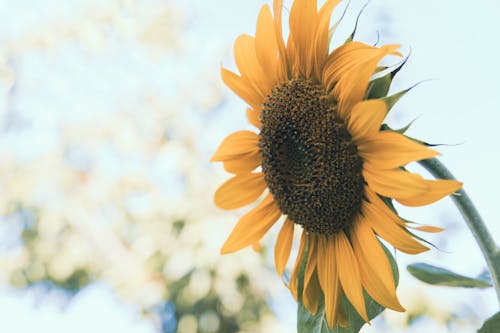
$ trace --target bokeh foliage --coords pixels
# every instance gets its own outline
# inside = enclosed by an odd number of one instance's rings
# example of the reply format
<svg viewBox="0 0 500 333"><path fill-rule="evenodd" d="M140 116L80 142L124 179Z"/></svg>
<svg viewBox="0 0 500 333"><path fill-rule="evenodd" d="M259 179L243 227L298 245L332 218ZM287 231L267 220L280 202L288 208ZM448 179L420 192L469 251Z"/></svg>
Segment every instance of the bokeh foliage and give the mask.
<svg viewBox="0 0 500 333"><path fill-rule="evenodd" d="M123 302L134 304L144 316L154 321L159 332L267 332L276 330L277 326L264 319L270 315L265 275L273 274L260 266L259 254L250 252L242 259L220 257L221 233L227 233L235 216L219 214L212 205L211 194L223 175L208 163L209 147L195 138L203 127L200 121L223 103L220 84L206 81L207 88L179 102L178 97L185 93L185 82L178 81L173 65L185 55L180 34L187 24L179 9L161 1L110 1L97 4L66 6L66 10L74 12L68 17L54 17L31 24L30 28L9 40L0 47L2 90L2 118L0 223L0 268L6 275L5 284L21 289L35 288L42 293L56 292L68 300L92 283L99 282L110 286ZM30 84L47 74L51 75L41 82L46 97L37 96ZM45 103L31 108L22 103L26 97ZM80 65L83 72L74 71ZM40 68L31 68L37 62Z"/></svg>

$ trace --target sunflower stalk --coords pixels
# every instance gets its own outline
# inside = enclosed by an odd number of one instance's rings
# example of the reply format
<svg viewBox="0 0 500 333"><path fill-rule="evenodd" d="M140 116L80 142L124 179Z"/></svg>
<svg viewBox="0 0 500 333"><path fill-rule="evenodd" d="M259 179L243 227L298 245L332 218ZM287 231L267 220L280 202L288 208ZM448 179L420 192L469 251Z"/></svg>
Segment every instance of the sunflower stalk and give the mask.
<svg viewBox="0 0 500 333"><path fill-rule="evenodd" d="M459 189L451 198L464 218L465 221L475 238L483 254L494 285L499 303L500 305L500 250L487 228L479 213L469 197L463 189ZM419 163L435 177L441 179L448 179L455 180L453 174L436 158L421 160Z"/></svg>

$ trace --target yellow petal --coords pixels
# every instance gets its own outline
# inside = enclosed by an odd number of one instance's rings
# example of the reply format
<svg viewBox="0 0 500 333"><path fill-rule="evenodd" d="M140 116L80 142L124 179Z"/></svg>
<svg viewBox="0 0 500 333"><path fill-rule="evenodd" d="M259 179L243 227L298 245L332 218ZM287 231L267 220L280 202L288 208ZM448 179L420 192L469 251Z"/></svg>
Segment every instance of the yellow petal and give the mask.
<svg viewBox="0 0 500 333"><path fill-rule="evenodd" d="M317 33L316 35L314 49L315 60L314 67L314 74L316 79L321 80L322 71L328 54L329 36L329 32L331 16L334 9L341 0L327 0L321 8L319 12Z"/></svg>
<svg viewBox="0 0 500 333"><path fill-rule="evenodd" d="M408 224L397 216L382 200L377 194L368 188L365 188L365 194L369 202L373 203L378 208L379 208L386 217L391 221L401 226L421 231L426 232L432 233L436 233L444 231L444 228L432 226L424 225L419 226L415 227L410 224Z"/></svg>
<svg viewBox="0 0 500 333"><path fill-rule="evenodd" d="M320 288L316 269L314 269L308 282L304 287L303 297L303 301L304 305L308 311L314 315L316 315L318 310L320 296L321 290Z"/></svg>
<svg viewBox="0 0 500 333"><path fill-rule="evenodd" d="M453 180L426 180L419 176L415 175L417 177L425 184L427 185L427 191L423 194L410 197L395 197L397 201L404 205L409 206L421 206L429 204L437 201L457 191L462 187L463 183Z"/></svg>
<svg viewBox="0 0 500 333"><path fill-rule="evenodd" d="M274 0L273 4L273 8L275 29L275 33L276 39L278 46L279 57L281 66L281 70L278 73L283 76L280 77L280 81L285 81L288 77L288 63L285 46L282 33L282 16L283 0Z"/></svg>
<svg viewBox="0 0 500 333"><path fill-rule="evenodd" d="M284 270L289 258L292 246L293 241L294 229L294 224L288 217L284 223L277 238L274 255L275 257L275 264L277 272L280 277L283 275Z"/></svg>
<svg viewBox="0 0 500 333"><path fill-rule="evenodd" d="M340 308L340 295L341 291L337 267L337 261L338 257L335 251L335 240L333 239L337 236L332 236L327 239L322 236L318 237L317 260L317 271L321 289L323 290L325 301L325 312L328 325L331 330L337 324Z"/></svg>
<svg viewBox="0 0 500 333"><path fill-rule="evenodd" d="M290 13L289 21L290 25L290 35L293 40L294 47L297 55L296 62L301 75L306 78L310 78L312 73L314 59L312 58L313 50L313 44L317 28L317 0L294 0Z"/></svg>
<svg viewBox="0 0 500 333"><path fill-rule="evenodd" d="M309 285L316 268L317 252L316 250L317 246L317 242L315 234L308 234L308 256L304 273L303 292L304 304L308 310L312 313L317 311L317 299L319 295L316 295L316 300L312 297L307 299L307 302L305 299Z"/></svg>
<svg viewBox="0 0 500 333"><path fill-rule="evenodd" d="M304 275L303 299L304 305L311 313L316 313L318 308L319 300L319 284L315 285L318 281L313 281L315 274L316 276L317 248L317 237L313 234L308 234L308 258L306 264Z"/></svg>
<svg viewBox="0 0 500 333"><path fill-rule="evenodd" d="M354 106L347 123L348 130L355 141L358 145L358 149L365 140L379 133L380 127L385 116L387 107L385 102L381 100L376 99L372 100L368 100L358 103ZM362 141L358 143L359 140L363 140Z"/></svg>
<svg viewBox="0 0 500 333"><path fill-rule="evenodd" d="M339 102L338 110L341 117L345 118L349 113L354 105L362 100L364 97L371 77L374 73L380 60L385 56L390 54L401 55L395 50L400 47L397 45L386 45L379 48L371 46L358 42L349 42L339 47L328 56L323 73L323 82L328 91L333 87L333 94Z"/></svg>
<svg viewBox="0 0 500 333"><path fill-rule="evenodd" d="M443 231L446 229L434 226L424 225L422 226L415 227L411 226L407 226L410 228L421 231L431 233L438 233Z"/></svg>
<svg viewBox="0 0 500 333"><path fill-rule="evenodd" d="M248 35L242 34L236 40L234 46L234 53L237 66L243 78L245 78L251 85L254 90L258 92L260 96L266 96L269 92L269 84L266 76L258 61L256 52L255 39Z"/></svg>
<svg viewBox="0 0 500 333"><path fill-rule="evenodd" d="M274 19L276 27L276 31L281 37L282 33L282 14L283 0L273 0L273 5Z"/></svg>
<svg viewBox="0 0 500 333"><path fill-rule="evenodd" d="M365 54L369 51L374 51L375 48L360 42L349 42L338 47L331 53L329 55L323 71L323 84L329 91L339 81L342 76L342 72L354 67L356 64L360 63L362 59L350 56L353 54L355 55L360 54Z"/></svg>
<svg viewBox="0 0 500 333"><path fill-rule="evenodd" d="M227 160L224 161L224 169L228 172L235 174L249 173L256 169L262 162L262 158L261 154L257 151L258 152L254 152L247 154L238 156L233 159Z"/></svg>
<svg viewBox="0 0 500 333"><path fill-rule="evenodd" d="M260 119L260 108L259 111L248 108L247 109L246 113L248 121L253 125L258 128L261 128L262 125Z"/></svg>
<svg viewBox="0 0 500 333"><path fill-rule="evenodd" d="M421 244L414 239L412 237L403 227L394 221L390 221L390 216L386 215L380 207L374 204L365 202L362 209L364 218L363 221L371 225L371 226L377 234L396 248L403 252L411 254L417 254L428 250L429 248Z"/></svg>
<svg viewBox="0 0 500 333"><path fill-rule="evenodd" d="M259 241L279 218L281 213L271 194L268 194L264 200L256 207L240 219L226 241L221 250L222 255L234 252L253 244Z"/></svg>
<svg viewBox="0 0 500 333"><path fill-rule="evenodd" d="M323 290L325 294L325 306L326 322L331 330L339 320L340 304L341 289L340 285L338 263L339 265L338 257L338 253L336 249L336 236L329 238L326 244L325 262L326 268L326 273L327 277L326 284L326 291L324 288Z"/></svg>
<svg viewBox="0 0 500 333"><path fill-rule="evenodd" d="M326 295L326 291L328 278L327 274L329 274L326 269L327 260L326 259L326 242L327 242L326 238L322 236L318 236L317 239L317 262L318 276L322 290Z"/></svg>
<svg viewBox="0 0 500 333"><path fill-rule="evenodd" d="M266 188L266 185L263 173L259 172L257 173L239 174L231 178L218 188L214 196L214 203L220 208L229 210L242 207L256 201Z"/></svg>
<svg viewBox="0 0 500 333"><path fill-rule="evenodd" d="M276 39L275 25L272 16L271 11L268 5L264 5L259 14L257 26L256 37L255 36L257 57L259 62L267 76L271 88L278 83L280 79L285 75L278 73L283 68L279 63L278 43Z"/></svg>
<svg viewBox="0 0 500 333"><path fill-rule="evenodd" d="M365 187L365 194L369 202L372 203L376 206L393 222L402 226L406 226L406 223L399 218L382 200L377 194L368 187Z"/></svg>
<svg viewBox="0 0 500 333"><path fill-rule="evenodd" d="M289 34L289 36L287 42L286 51L286 55L288 63L289 76L291 76L291 78L298 78L301 76L300 71L301 70L299 61L299 57L292 34Z"/></svg>
<svg viewBox="0 0 500 333"><path fill-rule="evenodd" d="M407 222L403 220L390 209L384 201L373 191L365 186L365 195L370 203L374 204L388 220L403 227L413 228L412 226L407 224ZM429 228L435 228L436 232L442 228L433 227Z"/></svg>
<svg viewBox="0 0 500 333"><path fill-rule="evenodd" d="M341 285L346 296L358 313L366 322L370 322L366 312L360 273L356 257L353 251L350 243L343 231L341 231L336 234L335 251L337 254L337 268Z"/></svg>
<svg viewBox="0 0 500 333"><path fill-rule="evenodd" d="M295 263L290 279L289 288L293 297L297 300L298 300L298 277L301 263L303 258L306 241L307 237L306 232L302 232L299 248L298 254Z"/></svg>
<svg viewBox="0 0 500 333"><path fill-rule="evenodd" d="M358 143L358 151L360 155L367 163L375 168L382 169L391 169L406 165L411 162L431 158L440 154L436 151L428 148L407 138L407 137L396 132L388 131L377 132L377 135L370 138L364 139ZM355 106L353 113L356 108Z"/></svg>
<svg viewBox="0 0 500 333"><path fill-rule="evenodd" d="M326 255L327 239L322 236L317 236L317 262L318 276L322 290L326 295L326 291L328 279L328 275L329 273L326 268L327 262ZM336 270L335 264L332 268Z"/></svg>
<svg viewBox="0 0 500 333"><path fill-rule="evenodd" d="M260 242L255 242L257 243L252 244L252 249L255 251L253 252L260 253L261 249L261 245Z"/></svg>
<svg viewBox="0 0 500 333"><path fill-rule="evenodd" d="M366 222L357 220L354 224L351 234L351 239L356 257L357 257L360 271L362 284L364 288L372 298L382 306L398 311L405 311L398 300L395 291L395 284L390 263L385 253L370 227Z"/></svg>
<svg viewBox="0 0 500 333"><path fill-rule="evenodd" d="M224 139L215 153L212 157L210 161L222 161L235 158L244 155L258 152L259 150L258 144L259 140L259 136L253 132L244 130L233 133Z"/></svg>
<svg viewBox="0 0 500 333"><path fill-rule="evenodd" d="M398 169L391 169L383 170L372 168L368 165L363 165L363 176L371 189L384 196L392 198L411 198L423 195L423 194L427 193L428 187L424 180L409 172Z"/></svg>
<svg viewBox="0 0 500 333"><path fill-rule="evenodd" d="M263 103L265 96L261 95L253 86L249 81L243 78L228 70L221 68L221 75L223 82L241 98L250 106L255 109L260 109Z"/></svg>

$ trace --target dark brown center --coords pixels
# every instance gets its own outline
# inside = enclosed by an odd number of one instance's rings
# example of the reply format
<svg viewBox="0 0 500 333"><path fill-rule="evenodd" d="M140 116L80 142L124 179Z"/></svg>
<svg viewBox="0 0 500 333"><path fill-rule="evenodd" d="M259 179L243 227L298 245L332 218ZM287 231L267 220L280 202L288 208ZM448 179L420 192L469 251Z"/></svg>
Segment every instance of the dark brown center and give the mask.
<svg viewBox="0 0 500 333"><path fill-rule="evenodd" d="M278 85L266 99L261 115L262 127L259 142L260 150L263 159L262 167L268 187L281 211L296 223L302 225L306 231L324 235L331 235L342 229L349 227L359 212L364 195L364 180L362 176L362 160L357 153L357 148L342 119L336 115L336 104L329 99L322 87L310 81L298 79Z"/></svg>

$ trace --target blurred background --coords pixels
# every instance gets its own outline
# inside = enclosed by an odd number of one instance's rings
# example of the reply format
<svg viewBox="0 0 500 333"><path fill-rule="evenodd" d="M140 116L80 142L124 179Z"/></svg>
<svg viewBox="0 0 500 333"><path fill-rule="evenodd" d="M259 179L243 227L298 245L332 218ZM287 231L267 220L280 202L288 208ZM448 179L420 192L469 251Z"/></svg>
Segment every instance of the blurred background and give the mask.
<svg viewBox="0 0 500 333"><path fill-rule="evenodd" d="M229 256L219 256L219 248L242 212L219 212L212 203L213 192L229 175L208 160L221 140L232 131L251 127L245 123L244 103L221 84L219 66L233 67L232 44L239 33L254 34L258 10L267 1L243 0L44 0L0 1L0 242L0 332L190 333L295 332L296 305L274 270L273 251L276 229L264 241L260 254L248 249ZM500 232L498 200L498 150L499 92L498 39L500 2L491 0L474 3L464 0L372 0L361 17L356 38L367 43L401 43L403 52L412 55L392 86L393 93L422 80L431 79L405 95L386 121L396 128L417 119L407 134L441 145L442 160L464 184L498 242ZM471 332L498 309L493 289L450 289L425 285L406 273L405 265L418 261L436 264L473 277L484 271L485 263L475 243L449 198L434 205L415 209L399 207L401 215L411 220L447 228L443 234L423 235L439 248L416 257L397 253L401 276L398 292L407 313L385 312L361 332ZM340 43L352 31L357 14L366 1L352 0L333 43ZM334 17L339 18L347 3L341 3ZM285 1L285 16L291 2ZM417 165L411 169L425 174Z"/></svg>

